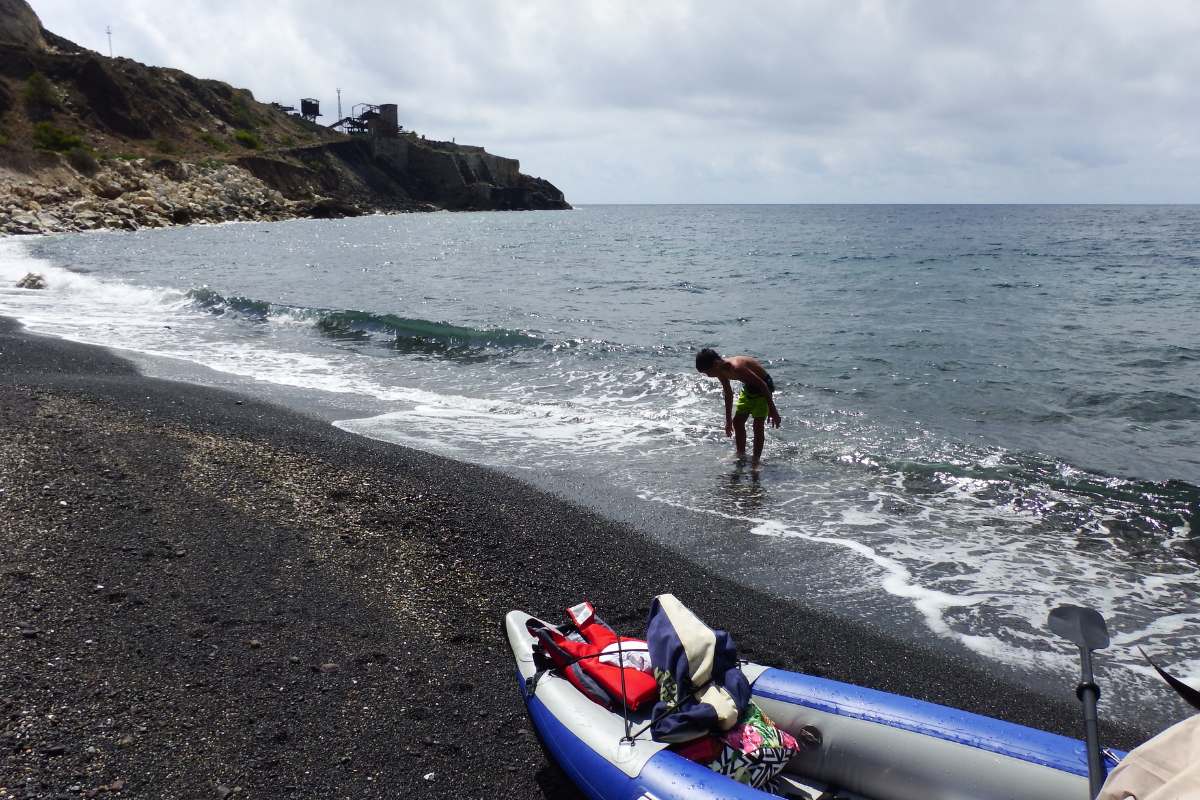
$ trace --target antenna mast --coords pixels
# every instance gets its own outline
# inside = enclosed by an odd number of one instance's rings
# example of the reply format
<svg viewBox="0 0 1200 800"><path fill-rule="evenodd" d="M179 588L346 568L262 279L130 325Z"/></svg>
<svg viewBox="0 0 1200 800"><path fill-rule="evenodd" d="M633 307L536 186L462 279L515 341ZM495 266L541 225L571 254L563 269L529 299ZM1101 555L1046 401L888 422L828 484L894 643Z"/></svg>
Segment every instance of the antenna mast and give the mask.
<svg viewBox="0 0 1200 800"><path fill-rule="evenodd" d="M109 52L110 58L113 58L112 43L111 33L112 34L111 26L106 25L106 29L105 31L108 38Z"/></svg>
<svg viewBox="0 0 1200 800"><path fill-rule="evenodd" d="M339 88L336 89L338 101L338 117L339 121L343 118L342 114L341 93L343 91Z"/></svg>

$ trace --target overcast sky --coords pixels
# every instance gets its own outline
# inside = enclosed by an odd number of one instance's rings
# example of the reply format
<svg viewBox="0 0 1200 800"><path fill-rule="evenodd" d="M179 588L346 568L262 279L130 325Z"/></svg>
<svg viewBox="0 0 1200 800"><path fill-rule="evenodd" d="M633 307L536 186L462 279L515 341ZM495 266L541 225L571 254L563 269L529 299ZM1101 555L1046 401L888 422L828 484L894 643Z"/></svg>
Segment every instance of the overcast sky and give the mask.
<svg viewBox="0 0 1200 800"><path fill-rule="evenodd" d="M431 137L475 144L521 161L523 171L550 179L576 204L612 202L1200 202L1200 3L1195 0L986 0L796 0L792 2L697 0L171 0L30 0L47 29L106 54L105 25L111 25L114 54L248 87L263 102L319 98L326 123L336 121L336 87L343 88L343 104L396 102L403 125Z"/></svg>

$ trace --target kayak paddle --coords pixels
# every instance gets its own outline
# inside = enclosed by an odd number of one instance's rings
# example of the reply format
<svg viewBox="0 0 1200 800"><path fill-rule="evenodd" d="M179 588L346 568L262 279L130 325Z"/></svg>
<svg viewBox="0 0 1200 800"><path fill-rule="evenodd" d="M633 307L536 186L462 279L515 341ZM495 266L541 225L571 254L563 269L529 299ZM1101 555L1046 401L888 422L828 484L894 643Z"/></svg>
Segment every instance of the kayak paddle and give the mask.
<svg viewBox="0 0 1200 800"><path fill-rule="evenodd" d="M1092 799L1098 795L1105 779L1105 771L1102 760L1098 734L1097 705L1100 691L1093 678L1091 651L1107 648L1110 642L1104 618L1095 610L1078 606L1064 605L1054 609L1049 613L1048 624L1052 632L1078 645L1081 658L1081 680L1075 691L1083 706L1088 759L1089 782Z"/></svg>

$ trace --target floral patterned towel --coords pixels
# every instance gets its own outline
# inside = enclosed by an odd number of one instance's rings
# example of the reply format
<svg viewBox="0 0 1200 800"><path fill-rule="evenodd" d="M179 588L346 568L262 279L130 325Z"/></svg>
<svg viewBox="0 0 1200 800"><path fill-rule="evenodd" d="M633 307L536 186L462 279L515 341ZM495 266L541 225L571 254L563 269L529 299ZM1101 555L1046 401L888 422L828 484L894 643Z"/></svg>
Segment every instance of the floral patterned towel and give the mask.
<svg viewBox="0 0 1200 800"><path fill-rule="evenodd" d="M755 703L751 702L737 725L719 737L724 745L719 757L708 765L710 769L754 788L771 789L769 785L788 763L802 748L791 734L777 727Z"/></svg>
<svg viewBox="0 0 1200 800"><path fill-rule="evenodd" d="M728 745L744 753L752 753L764 747L783 748L798 752L802 749L791 734L775 726L773 722L755 703L751 702L737 725L721 737Z"/></svg>

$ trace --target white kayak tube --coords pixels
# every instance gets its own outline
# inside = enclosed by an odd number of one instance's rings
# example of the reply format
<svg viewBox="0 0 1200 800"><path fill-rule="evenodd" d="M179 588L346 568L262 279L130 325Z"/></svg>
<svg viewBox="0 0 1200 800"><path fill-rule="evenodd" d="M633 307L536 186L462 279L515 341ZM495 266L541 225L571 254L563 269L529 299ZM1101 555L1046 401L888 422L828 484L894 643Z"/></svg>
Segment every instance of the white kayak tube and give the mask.
<svg viewBox="0 0 1200 800"><path fill-rule="evenodd" d="M816 726L822 733L821 745L798 755L788 764L783 778L795 797L856 800L1083 800L1090 797L1087 746L1080 740L920 700L791 671L746 663L741 669L752 685L753 699L778 726L796 735L803 726ZM526 686L538 671L530 627L549 624L520 611L510 611L504 623L516 664L517 679L531 719L547 752L586 795L597 800L697 800L771 797L678 755L644 731L628 742L624 717L591 701L553 669L541 674L530 693ZM650 716L644 712L632 718L635 731L644 728Z"/></svg>

